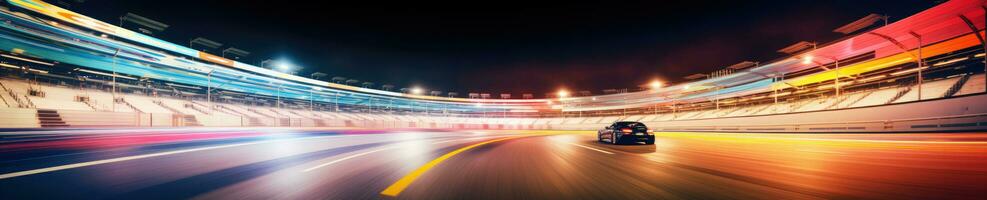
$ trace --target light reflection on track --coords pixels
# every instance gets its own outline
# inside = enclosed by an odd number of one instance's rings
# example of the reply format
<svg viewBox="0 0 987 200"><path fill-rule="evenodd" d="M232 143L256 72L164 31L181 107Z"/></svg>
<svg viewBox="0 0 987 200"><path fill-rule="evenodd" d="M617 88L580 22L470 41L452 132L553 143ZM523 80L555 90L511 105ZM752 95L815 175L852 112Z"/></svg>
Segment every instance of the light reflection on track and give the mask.
<svg viewBox="0 0 987 200"><path fill-rule="evenodd" d="M452 156L425 172L395 198L408 199L654 199L658 198L731 199L878 198L891 199L984 199L987 189L987 134L750 134L660 133L655 145L613 145L597 143L594 135L583 132L551 132L556 134L517 138L481 145ZM364 131L357 135L338 130L192 130L121 134L116 130L101 134L96 131L65 132L53 135L20 135L3 133L0 138L0 175L67 165L194 149L198 150L107 162L0 179L0 199L97 198L142 199L146 198L359 199L391 198L379 195L381 191L433 159L460 148L494 139L534 133L523 131L446 131Z"/></svg>

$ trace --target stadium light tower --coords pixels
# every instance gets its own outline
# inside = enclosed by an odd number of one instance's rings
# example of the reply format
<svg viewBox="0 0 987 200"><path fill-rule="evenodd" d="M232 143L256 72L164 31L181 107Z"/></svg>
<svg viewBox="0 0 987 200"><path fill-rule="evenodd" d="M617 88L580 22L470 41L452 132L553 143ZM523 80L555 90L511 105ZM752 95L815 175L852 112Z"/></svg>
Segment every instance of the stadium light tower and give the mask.
<svg viewBox="0 0 987 200"><path fill-rule="evenodd" d="M656 90L660 89L664 85L661 81L655 80L652 81L652 82L648 84L649 86L652 90ZM657 114L658 110L658 105L657 100L653 107L654 112ZM596 98L592 99L595 100L595 99Z"/></svg>
<svg viewBox="0 0 987 200"><path fill-rule="evenodd" d="M841 77L840 70L840 60L835 57L823 57L834 62L834 68L836 77L835 76L834 83L835 95L838 99L841 94L841 88L840 77ZM802 64L809 65L815 64L827 71L832 70L828 68L824 64L816 61L815 56L811 55L806 55L802 57Z"/></svg>
<svg viewBox="0 0 987 200"><path fill-rule="evenodd" d="M836 57L830 57L818 55L813 55L814 51L818 48L816 42L801 41L799 42L777 51L779 52L794 55L800 55L801 63L807 65L813 64L817 65L822 68L826 71L835 70L834 88L836 97L839 98L841 94L840 73L840 59ZM834 61L835 69L830 69L826 67L824 63L817 62L815 57L820 57ZM800 56L796 56L797 59Z"/></svg>
<svg viewBox="0 0 987 200"><path fill-rule="evenodd" d="M415 86L408 90L411 94L417 95L421 95L424 93L425 89L422 88L417 86ZM428 106L427 102L422 101L424 102L420 103L423 105L424 109L424 113L427 117L429 112L428 110ZM412 106L414 103L414 101L412 101Z"/></svg>
<svg viewBox="0 0 987 200"><path fill-rule="evenodd" d="M560 111L562 115L563 121L565 118L565 98L567 98L570 94L567 90L563 89L562 89L557 92L557 96L559 97L559 102L561 107Z"/></svg>
<svg viewBox="0 0 987 200"><path fill-rule="evenodd" d="M314 111L314 91L321 91L321 88L317 87L312 87L312 90L309 91L310 93L309 99L310 103L310 108L309 106L310 111Z"/></svg>

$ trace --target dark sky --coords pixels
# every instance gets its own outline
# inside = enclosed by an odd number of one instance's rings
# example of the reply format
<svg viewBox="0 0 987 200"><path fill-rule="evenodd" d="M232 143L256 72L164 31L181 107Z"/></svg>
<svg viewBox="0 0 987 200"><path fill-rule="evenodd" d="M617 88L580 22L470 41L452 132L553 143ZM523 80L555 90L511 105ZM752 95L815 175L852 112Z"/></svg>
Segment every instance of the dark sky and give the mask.
<svg viewBox="0 0 987 200"><path fill-rule="evenodd" d="M729 1L719 2L687 1L677 2L653 1L633 3L608 1L573 3L478 2L442 3L367 1L350 1L320 5L303 1L185 1L88 0L69 9L115 24L118 16L131 12L172 25L169 29L155 36L179 44L188 44L189 39L200 36L252 52L250 56L240 61L255 64L266 58L284 58L304 67L303 74L319 71L331 75L406 87L417 85L433 90L465 92L514 93L534 93L538 95L559 89L598 91L610 88L632 88L656 78L674 82L689 74L707 72L745 60L768 61L782 57L776 50L800 40L828 42L841 37L833 29L871 13L888 14L893 22L935 5L936 1L902 0L870 1Z"/></svg>

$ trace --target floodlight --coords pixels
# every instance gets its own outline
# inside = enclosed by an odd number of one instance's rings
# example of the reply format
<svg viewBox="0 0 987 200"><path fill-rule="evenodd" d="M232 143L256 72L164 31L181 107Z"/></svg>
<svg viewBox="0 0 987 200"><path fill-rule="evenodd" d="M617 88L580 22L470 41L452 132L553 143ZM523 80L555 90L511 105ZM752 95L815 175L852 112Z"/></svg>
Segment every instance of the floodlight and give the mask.
<svg viewBox="0 0 987 200"><path fill-rule="evenodd" d="M648 85L653 89L658 89L662 87L663 85L663 83L659 81L653 81Z"/></svg>

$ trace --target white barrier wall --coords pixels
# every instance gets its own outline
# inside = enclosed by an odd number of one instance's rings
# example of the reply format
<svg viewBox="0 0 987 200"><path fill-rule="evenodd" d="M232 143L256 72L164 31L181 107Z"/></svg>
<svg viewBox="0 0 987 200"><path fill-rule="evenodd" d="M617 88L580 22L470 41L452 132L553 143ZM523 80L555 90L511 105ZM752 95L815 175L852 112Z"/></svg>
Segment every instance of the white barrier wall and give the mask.
<svg viewBox="0 0 987 200"><path fill-rule="evenodd" d="M86 111L64 110L59 110L58 112L62 120L71 126L86 126L90 127L95 126L137 126L140 113L114 112L98 112Z"/></svg>
<svg viewBox="0 0 987 200"><path fill-rule="evenodd" d="M240 117L236 116L226 115L195 115L196 119L204 126L222 127L232 127L245 126L244 119Z"/></svg>
<svg viewBox="0 0 987 200"><path fill-rule="evenodd" d="M33 109L9 108L0 108L0 128L33 128L40 127L40 123L37 116L37 110Z"/></svg>

